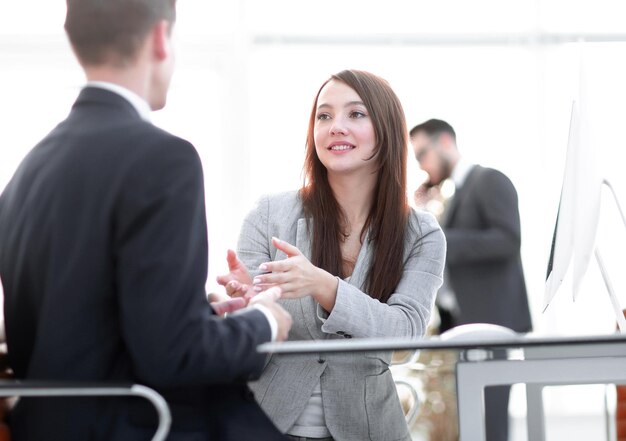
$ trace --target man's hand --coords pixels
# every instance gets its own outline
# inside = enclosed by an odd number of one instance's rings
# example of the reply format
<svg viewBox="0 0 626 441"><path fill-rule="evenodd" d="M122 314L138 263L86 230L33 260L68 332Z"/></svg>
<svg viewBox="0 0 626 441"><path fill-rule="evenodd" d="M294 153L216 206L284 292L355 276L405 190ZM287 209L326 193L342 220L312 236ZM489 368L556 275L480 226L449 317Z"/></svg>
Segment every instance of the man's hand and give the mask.
<svg viewBox="0 0 626 441"><path fill-rule="evenodd" d="M246 299L241 297L231 298L226 294L210 293L207 295L207 299L217 315L223 316L227 313L230 313L243 308L247 306Z"/></svg>
<svg viewBox="0 0 626 441"><path fill-rule="evenodd" d="M272 287L256 295L249 300L249 305L260 304L269 310L276 320L278 325L277 336L277 341L282 341L286 340L290 329L292 325L292 319L289 313L276 302L281 296L281 290L276 287Z"/></svg>
<svg viewBox="0 0 626 441"><path fill-rule="evenodd" d="M424 183L417 188L414 193L414 201L417 207L424 208L427 206L430 201L439 199L441 197L439 188L438 186L434 186L428 183Z"/></svg>

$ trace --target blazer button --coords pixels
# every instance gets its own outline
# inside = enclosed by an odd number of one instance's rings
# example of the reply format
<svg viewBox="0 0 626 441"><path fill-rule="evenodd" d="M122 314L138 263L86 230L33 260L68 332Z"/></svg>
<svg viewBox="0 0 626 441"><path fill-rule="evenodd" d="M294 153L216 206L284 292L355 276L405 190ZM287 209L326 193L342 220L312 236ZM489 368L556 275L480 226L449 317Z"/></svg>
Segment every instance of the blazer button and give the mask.
<svg viewBox="0 0 626 441"><path fill-rule="evenodd" d="M318 358L318 363L321 364L322 364L326 361L324 359L320 358L319 360Z"/></svg>

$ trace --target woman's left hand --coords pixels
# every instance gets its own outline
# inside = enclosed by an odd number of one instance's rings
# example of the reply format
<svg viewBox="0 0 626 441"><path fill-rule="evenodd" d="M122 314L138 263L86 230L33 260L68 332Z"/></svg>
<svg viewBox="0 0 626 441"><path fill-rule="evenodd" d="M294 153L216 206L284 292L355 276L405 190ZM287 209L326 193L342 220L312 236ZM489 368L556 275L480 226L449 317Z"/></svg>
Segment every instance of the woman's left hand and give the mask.
<svg viewBox="0 0 626 441"><path fill-rule="evenodd" d="M321 303L320 299L332 296L333 304L337 286L337 279L327 272L313 265L301 252L297 247L274 237L272 240L272 244L287 255L287 259L260 264L259 268L267 273L256 276L253 281L255 291L261 291L266 289L270 286L280 286L282 293L282 298L300 298L311 294Z"/></svg>
<svg viewBox="0 0 626 441"><path fill-rule="evenodd" d="M224 275L219 275L216 279L217 283L225 287L227 294L231 297L244 297L249 298L254 295L254 291L251 290L252 279L244 264L239 260L235 251L230 249L227 252L227 260L229 271L229 273Z"/></svg>

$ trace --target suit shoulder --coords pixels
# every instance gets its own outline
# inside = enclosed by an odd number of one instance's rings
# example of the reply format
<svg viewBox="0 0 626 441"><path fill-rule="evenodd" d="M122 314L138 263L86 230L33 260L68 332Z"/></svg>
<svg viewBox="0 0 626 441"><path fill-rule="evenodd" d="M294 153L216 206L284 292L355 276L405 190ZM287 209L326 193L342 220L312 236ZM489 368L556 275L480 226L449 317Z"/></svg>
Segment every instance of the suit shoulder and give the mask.
<svg viewBox="0 0 626 441"><path fill-rule="evenodd" d="M440 225L435 217L432 213L419 209L411 208L409 215L409 224L410 230L415 230L419 232L419 235L425 235L432 232L441 231Z"/></svg>
<svg viewBox="0 0 626 441"><path fill-rule="evenodd" d="M405 248L405 254L408 256L414 256L422 251L425 245L431 258L436 258L438 255L443 263L445 258L446 246L446 238L441 227L433 214L419 209L411 209L409 217L409 225L406 233Z"/></svg>
<svg viewBox="0 0 626 441"><path fill-rule="evenodd" d="M264 196L269 204L273 207L291 207L295 205L301 205L300 193L296 190L292 190L266 195Z"/></svg>
<svg viewBox="0 0 626 441"><path fill-rule="evenodd" d="M512 183L511 182L510 178L501 171L497 169L493 168L480 166L476 166L482 181L486 181L493 182L495 181Z"/></svg>
<svg viewBox="0 0 626 441"><path fill-rule="evenodd" d="M245 219L243 228L249 231L257 231L260 229L267 235L275 235L281 237L286 240L291 240L294 234L300 219L303 218L303 211L301 202L298 191L291 191L261 196L253 207L249 212Z"/></svg>
<svg viewBox="0 0 626 441"><path fill-rule="evenodd" d="M295 211L299 213L302 211L302 203L300 197L299 191L294 190L263 195L257 199L255 206L255 210L259 210L266 211L273 217L285 218L286 214Z"/></svg>
<svg viewBox="0 0 626 441"><path fill-rule="evenodd" d="M199 154L193 145L188 141L150 124L145 125L133 136L129 136L128 143L132 144L131 151L135 151L142 162L152 163L169 162L183 162L200 164L200 158Z"/></svg>
<svg viewBox="0 0 626 441"><path fill-rule="evenodd" d="M513 183L509 177L499 170L492 168L476 165L476 173L475 185L488 193L495 191L502 190L509 192L510 191L516 191Z"/></svg>
<svg viewBox="0 0 626 441"><path fill-rule="evenodd" d="M146 142L154 148L168 148L175 146L183 152L187 154L197 155L197 152L194 146L188 141L182 138L164 130L151 124L147 124L148 135L146 138Z"/></svg>

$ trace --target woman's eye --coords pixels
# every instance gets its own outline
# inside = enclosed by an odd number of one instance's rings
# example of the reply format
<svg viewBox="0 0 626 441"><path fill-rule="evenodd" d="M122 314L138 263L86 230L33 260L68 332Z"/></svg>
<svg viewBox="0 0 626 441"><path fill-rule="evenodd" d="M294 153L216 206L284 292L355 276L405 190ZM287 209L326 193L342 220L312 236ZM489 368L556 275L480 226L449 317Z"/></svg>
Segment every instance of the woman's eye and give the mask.
<svg viewBox="0 0 626 441"><path fill-rule="evenodd" d="M320 114L317 116L317 120L326 120L330 119L330 116L327 114Z"/></svg>
<svg viewBox="0 0 626 441"><path fill-rule="evenodd" d="M350 117L353 118L363 118L367 116L364 112L360 111L353 111L350 113Z"/></svg>

